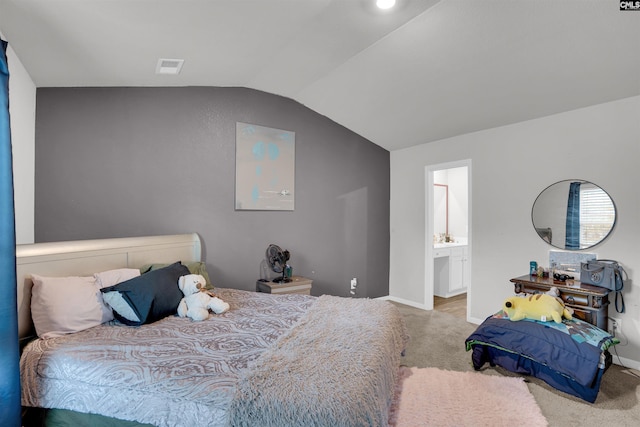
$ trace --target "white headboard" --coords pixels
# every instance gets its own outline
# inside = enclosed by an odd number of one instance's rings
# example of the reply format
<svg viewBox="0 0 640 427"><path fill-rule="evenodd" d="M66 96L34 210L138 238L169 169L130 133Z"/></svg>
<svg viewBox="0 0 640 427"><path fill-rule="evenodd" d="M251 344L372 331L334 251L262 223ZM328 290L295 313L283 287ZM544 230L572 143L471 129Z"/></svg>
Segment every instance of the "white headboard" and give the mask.
<svg viewBox="0 0 640 427"><path fill-rule="evenodd" d="M104 239L16 245L18 322L20 339L33 334L33 326L30 309L32 284L30 274L55 277L76 276L89 276L94 273L119 268L139 268L150 263L169 263L177 261L190 262L201 261L202 249L200 238L196 233L189 234L158 236Z"/></svg>

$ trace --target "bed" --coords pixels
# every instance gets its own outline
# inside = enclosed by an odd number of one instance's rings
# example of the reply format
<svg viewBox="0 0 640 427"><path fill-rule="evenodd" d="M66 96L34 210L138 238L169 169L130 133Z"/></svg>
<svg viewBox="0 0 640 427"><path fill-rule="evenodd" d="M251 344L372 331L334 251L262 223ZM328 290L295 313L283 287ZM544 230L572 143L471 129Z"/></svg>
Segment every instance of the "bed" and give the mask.
<svg viewBox="0 0 640 427"><path fill-rule="evenodd" d="M466 341L466 351L472 350L472 360L474 368L479 371L487 362L492 366L500 366L509 371L533 376L542 380L554 388L592 403L596 400L599 390L602 377L612 362L612 358L608 350L612 346L619 343L619 340L593 325L578 319L563 319L562 323L537 321L528 319L517 321L511 321L503 310L486 319Z"/></svg>
<svg viewBox="0 0 640 427"><path fill-rule="evenodd" d="M198 323L172 314L164 316L153 311L172 290L157 291L147 319L136 326L128 326L116 318L103 322L94 318L96 325L70 332L64 322L45 330L41 320L35 320L39 338L32 339L35 319L43 319L36 309L44 284L59 286L81 286L77 278L95 277L97 284L114 279L113 273L143 268L144 274L103 287L102 292L134 281L152 287L172 274L207 272L201 257L201 243L197 234L22 245L17 248L18 294L20 335L25 343L21 357L22 405L29 408L46 408L46 421L53 425L60 416L69 426L83 422L92 425L136 425L145 424L159 426L199 425L220 426L354 425L387 426L402 353L408 340L404 323L397 309L387 301L293 294L277 295L224 288L213 279L214 292L231 306L228 312ZM48 302L63 298L47 294Z"/></svg>

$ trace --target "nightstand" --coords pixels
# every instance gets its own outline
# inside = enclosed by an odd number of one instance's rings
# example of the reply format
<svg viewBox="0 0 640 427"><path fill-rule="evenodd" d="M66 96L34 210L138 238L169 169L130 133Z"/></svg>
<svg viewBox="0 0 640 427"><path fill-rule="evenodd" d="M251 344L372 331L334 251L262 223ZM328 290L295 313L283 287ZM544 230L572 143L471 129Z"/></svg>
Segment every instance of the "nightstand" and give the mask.
<svg viewBox="0 0 640 427"><path fill-rule="evenodd" d="M291 281L284 283L278 283L270 281L264 281L258 280L256 283L256 291L260 292L276 294L301 294L310 295L312 284L312 280L301 276L292 276Z"/></svg>

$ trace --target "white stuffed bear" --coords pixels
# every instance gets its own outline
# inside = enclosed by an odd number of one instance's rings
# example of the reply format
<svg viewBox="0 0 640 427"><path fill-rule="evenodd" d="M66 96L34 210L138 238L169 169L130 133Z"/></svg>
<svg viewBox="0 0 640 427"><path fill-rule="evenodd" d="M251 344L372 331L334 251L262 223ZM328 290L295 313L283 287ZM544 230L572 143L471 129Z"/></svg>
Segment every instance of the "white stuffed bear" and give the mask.
<svg viewBox="0 0 640 427"><path fill-rule="evenodd" d="M210 310L217 314L221 314L229 310L230 305L217 297L212 293L205 289L206 281L202 275L191 274L182 276L178 279L178 286L184 295L178 306L177 312L180 317L188 317L195 321L200 321L208 319Z"/></svg>

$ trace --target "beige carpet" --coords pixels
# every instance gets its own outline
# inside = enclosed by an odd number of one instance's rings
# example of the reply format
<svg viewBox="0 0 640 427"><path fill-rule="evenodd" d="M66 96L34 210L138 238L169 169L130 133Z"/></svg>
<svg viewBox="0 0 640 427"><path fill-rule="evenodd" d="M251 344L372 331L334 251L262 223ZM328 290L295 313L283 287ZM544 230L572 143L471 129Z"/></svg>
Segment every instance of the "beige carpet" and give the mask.
<svg viewBox="0 0 640 427"><path fill-rule="evenodd" d="M401 368L401 379L394 404L391 411L390 425L397 427L435 426L440 427L480 426L507 427L519 426L528 427L542 427L548 424L534 398L521 378L502 377L473 372L460 372L428 368L420 368Z"/></svg>
<svg viewBox="0 0 640 427"><path fill-rule="evenodd" d="M484 375L523 378L551 427L581 427L585 426L640 427L640 372L616 365L611 366L604 376L597 400L592 404L554 389L537 378L515 374L498 367L493 368L486 364L480 372ZM449 314L436 311L426 311L401 304L397 304L407 323L411 340L401 363L406 366L415 366L421 368L431 367L462 372L475 372L471 362L471 354L465 350L464 341L478 326ZM613 357L617 360L614 346Z"/></svg>

